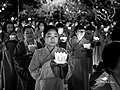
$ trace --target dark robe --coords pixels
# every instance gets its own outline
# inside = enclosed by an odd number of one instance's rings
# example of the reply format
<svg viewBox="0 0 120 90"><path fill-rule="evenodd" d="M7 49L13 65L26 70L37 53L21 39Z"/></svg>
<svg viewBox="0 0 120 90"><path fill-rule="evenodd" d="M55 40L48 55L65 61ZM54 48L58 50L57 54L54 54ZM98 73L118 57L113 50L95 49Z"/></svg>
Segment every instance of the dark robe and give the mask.
<svg viewBox="0 0 120 90"><path fill-rule="evenodd" d="M1 68L2 72L1 70L1 77L2 81L1 79L2 89L4 88L4 90L16 90L17 88L17 82L16 84L17 80L17 76L14 65L13 58L12 57L14 49L17 44L17 41L11 40L13 41L9 41L5 42L5 47L3 51L2 50L2 55Z"/></svg>
<svg viewBox="0 0 120 90"><path fill-rule="evenodd" d="M19 42L14 51L14 60L15 66L18 76L18 89L16 90L34 90L35 85L35 81L31 76L29 72L28 67L30 63L33 53L29 54L27 54L28 49L25 44L24 42ZM40 43L36 42L37 46L37 48L41 48L42 46Z"/></svg>
<svg viewBox="0 0 120 90"><path fill-rule="evenodd" d="M60 34L59 37L59 47L66 49L67 41L68 40L64 41L63 39L60 38L65 37L67 38L68 37L64 34Z"/></svg>
<svg viewBox="0 0 120 90"><path fill-rule="evenodd" d="M73 73L72 75L68 81L68 90L89 90L89 68L90 60L87 54L87 52L85 48L83 48L83 44L85 43L89 43L89 40L86 40L84 37L81 41L77 41L77 38L76 37L72 37L74 38L70 39L68 43L66 48L69 52L70 54L71 52L71 57L73 61L74 65L73 63L74 67Z"/></svg>

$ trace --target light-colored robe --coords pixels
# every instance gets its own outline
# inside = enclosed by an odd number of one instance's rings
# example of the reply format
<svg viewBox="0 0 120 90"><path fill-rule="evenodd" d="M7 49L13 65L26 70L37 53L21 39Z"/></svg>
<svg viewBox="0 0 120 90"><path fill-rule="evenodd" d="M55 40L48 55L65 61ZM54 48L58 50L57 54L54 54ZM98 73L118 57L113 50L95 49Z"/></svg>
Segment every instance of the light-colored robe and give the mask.
<svg viewBox="0 0 120 90"><path fill-rule="evenodd" d="M61 52L65 51L65 50L58 47L56 47L50 52L46 46L44 48L36 50L34 54L30 64L29 66L29 70L32 76L36 81L35 90L64 90L64 79L60 79L59 77L55 77L50 66L50 63L52 59L53 61L55 57L54 54L56 52ZM70 76L70 69L69 67L68 73L66 77L67 78L71 77Z"/></svg>

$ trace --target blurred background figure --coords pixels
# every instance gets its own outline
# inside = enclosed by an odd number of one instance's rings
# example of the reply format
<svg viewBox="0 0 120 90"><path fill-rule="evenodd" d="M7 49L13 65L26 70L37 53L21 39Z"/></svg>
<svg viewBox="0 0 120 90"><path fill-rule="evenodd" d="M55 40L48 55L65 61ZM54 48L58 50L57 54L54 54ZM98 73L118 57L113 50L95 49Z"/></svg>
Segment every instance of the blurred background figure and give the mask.
<svg viewBox="0 0 120 90"><path fill-rule="evenodd" d="M119 73L120 69L120 54L119 56L120 50L120 42L118 41L114 41L112 42L106 46L105 47L102 53L102 57L105 68L106 73L107 71L108 76L103 78L102 80L102 78L97 80L93 87L92 86L92 90L119 90L120 88L120 71ZM105 78L107 79L104 79Z"/></svg>
<svg viewBox="0 0 120 90"><path fill-rule="evenodd" d="M2 87L2 83L1 85L2 82L1 73L2 69L1 71L1 65L2 55L2 51L0 49L0 90ZM1 40L2 34L2 24L0 22L0 44L2 44L2 38Z"/></svg>
<svg viewBox="0 0 120 90"><path fill-rule="evenodd" d="M17 88L17 83L16 85L17 80L17 76L14 66L13 58L12 57L14 49L18 41L17 38L15 31L14 23L10 21L6 22L5 22L3 26L2 38L2 44L0 44L0 47L2 51L2 60L1 64L2 74L1 73L2 77L1 75L2 81L2 88L6 90L16 90Z"/></svg>
<svg viewBox="0 0 120 90"><path fill-rule="evenodd" d="M43 47L45 42L44 41L44 30L45 30L47 26L46 22L42 21L39 21L37 27L35 31L35 39L42 44L43 44Z"/></svg>
<svg viewBox="0 0 120 90"><path fill-rule="evenodd" d="M32 56L35 50L40 48L42 47L41 43L37 42L34 38L34 31L35 31L33 27L31 26L25 26L23 29L24 39L25 40L17 43L19 44L17 44L15 49L14 52L13 57L14 55L14 62L16 70L18 76L17 89L15 90L34 90L35 85L35 81L31 76L28 69L29 64L32 58Z"/></svg>
<svg viewBox="0 0 120 90"><path fill-rule="evenodd" d="M15 32L15 30L14 23L10 21L6 21L3 26L2 30L1 35L2 44L0 44L0 50L3 50L5 47L5 41L6 43L9 39L10 34L13 32Z"/></svg>
<svg viewBox="0 0 120 90"><path fill-rule="evenodd" d="M0 22L0 43L2 43L2 24Z"/></svg>
<svg viewBox="0 0 120 90"><path fill-rule="evenodd" d="M24 39L23 31L22 31L24 26L23 26L19 23L17 27L16 26L17 37L19 41L23 41Z"/></svg>
<svg viewBox="0 0 120 90"><path fill-rule="evenodd" d="M64 24L63 23L60 23L56 24L56 27L58 31L59 37L59 47L61 47L65 49L66 47L67 38L68 38L65 28Z"/></svg>
<svg viewBox="0 0 120 90"><path fill-rule="evenodd" d="M84 37L88 40L89 40L89 41L91 44L91 49L89 51L90 65L89 64L90 70L89 68L90 71L88 72L92 73L93 71L93 64L94 60L93 62L94 58L92 57L95 57L93 53L94 53L94 47L95 49L94 40L94 33L96 30L95 26L92 25L92 24L88 24L90 25L86 26L86 32Z"/></svg>
<svg viewBox="0 0 120 90"><path fill-rule="evenodd" d="M73 64L74 68L73 73L69 80L68 81L68 90L89 90L89 68L90 60L88 54L91 54L89 53L88 52L90 48L90 41L85 38L85 34L86 32L84 26L80 25L77 25L75 28L75 34L74 34L75 36L68 41L66 49L67 49L71 56L71 57L73 60L74 66Z"/></svg>
<svg viewBox="0 0 120 90"><path fill-rule="evenodd" d="M15 31L14 23L10 21L6 21L3 26L3 32L2 41L4 42L8 40L9 38L9 36L12 32L16 32Z"/></svg>

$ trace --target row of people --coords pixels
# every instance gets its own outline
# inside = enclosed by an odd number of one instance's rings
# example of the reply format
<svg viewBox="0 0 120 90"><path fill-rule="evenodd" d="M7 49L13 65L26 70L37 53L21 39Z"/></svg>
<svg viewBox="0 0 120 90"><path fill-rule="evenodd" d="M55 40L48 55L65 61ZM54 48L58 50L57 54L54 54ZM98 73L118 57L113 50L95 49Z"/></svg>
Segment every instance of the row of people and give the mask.
<svg viewBox="0 0 120 90"><path fill-rule="evenodd" d="M3 51L3 60L2 65L3 63L2 72L2 78L6 78L2 81L5 81L2 86L7 90L34 90L34 88L37 90L49 90L47 89L54 90L64 90L64 79L67 81L68 85L68 90L89 90L90 86L89 85L89 76L92 71L92 66L93 54L92 52L93 48L89 46L86 47L85 45L95 44L93 41L93 34L92 30L95 30L95 28L91 28L87 31L86 32L84 26L78 24L74 30L74 37L70 38L65 42L60 45L59 41L60 41L59 35L60 36L59 30L64 30L62 29L57 29L55 26L51 25L40 25L42 26L38 28L43 31L39 31L39 29L35 30L32 26L25 26L22 30L22 34L18 36L21 36L23 33L23 40L17 42L14 46L9 43L7 46L6 40L10 39L10 41L14 41L18 40L18 38L10 37L11 38L8 37L4 40L5 42L1 44L1 51ZM66 52L69 56L68 61L67 59L68 64L63 65L59 65L54 62L55 57L54 53L57 52ZM11 25L7 25L7 28L10 28L8 27L14 24L9 23L9 24ZM15 84L11 83L11 81L16 82ZM11 32L7 35L6 36L12 35L11 34ZM5 30L11 31L12 30L8 29ZM12 46L15 47L11 50ZM13 37L15 33L12 33ZM43 36L42 32L44 32ZM36 79L36 83L35 85L35 81ZM63 47L64 49L60 48Z"/></svg>

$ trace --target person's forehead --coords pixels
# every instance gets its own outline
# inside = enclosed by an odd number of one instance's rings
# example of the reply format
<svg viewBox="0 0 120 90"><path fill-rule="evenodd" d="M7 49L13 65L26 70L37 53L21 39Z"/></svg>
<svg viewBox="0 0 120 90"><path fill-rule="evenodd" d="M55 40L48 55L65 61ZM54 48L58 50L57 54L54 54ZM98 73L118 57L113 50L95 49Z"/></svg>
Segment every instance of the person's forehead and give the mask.
<svg viewBox="0 0 120 90"><path fill-rule="evenodd" d="M31 28L26 28L25 30L26 32L30 32L34 30Z"/></svg>
<svg viewBox="0 0 120 90"><path fill-rule="evenodd" d="M12 24L7 24L7 27L12 26L14 25Z"/></svg>
<svg viewBox="0 0 120 90"><path fill-rule="evenodd" d="M79 29L76 31L85 31L85 29Z"/></svg>
<svg viewBox="0 0 120 90"><path fill-rule="evenodd" d="M65 28L60 28L62 27L58 28L58 31L63 31L64 29Z"/></svg>
<svg viewBox="0 0 120 90"><path fill-rule="evenodd" d="M48 31L47 35L53 34L57 34L56 30L52 29Z"/></svg>
<svg viewBox="0 0 120 90"><path fill-rule="evenodd" d="M44 25L45 24L41 22L40 25Z"/></svg>
<svg viewBox="0 0 120 90"><path fill-rule="evenodd" d="M43 26L44 24L45 23L40 23L39 26Z"/></svg>

